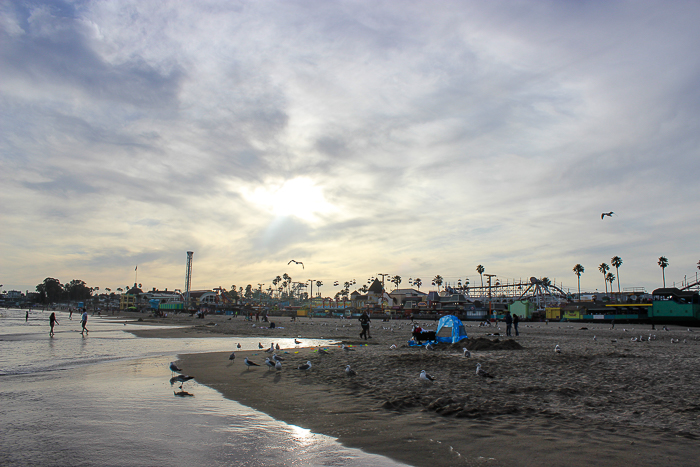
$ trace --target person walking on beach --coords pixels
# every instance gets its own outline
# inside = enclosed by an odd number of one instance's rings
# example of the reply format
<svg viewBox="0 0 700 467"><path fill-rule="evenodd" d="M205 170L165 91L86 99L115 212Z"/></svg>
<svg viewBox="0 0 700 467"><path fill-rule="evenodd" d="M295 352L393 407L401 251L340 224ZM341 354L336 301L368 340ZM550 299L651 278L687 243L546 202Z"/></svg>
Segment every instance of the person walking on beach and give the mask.
<svg viewBox="0 0 700 467"><path fill-rule="evenodd" d="M511 329L512 327L513 319L510 313L510 311L506 311L505 317L506 329L506 336L511 336L512 338L512 333Z"/></svg>
<svg viewBox="0 0 700 467"><path fill-rule="evenodd" d="M370 318L366 311L362 312L364 313L357 319L361 322L362 331L360 334L360 338L364 338L366 341L368 338L369 331L370 325Z"/></svg>
<svg viewBox="0 0 700 467"><path fill-rule="evenodd" d="M82 313L81 320L81 324L82 328L81 335L83 335L89 333L89 331L86 327L86 325L88 317L87 311L85 311Z"/></svg>
<svg viewBox="0 0 700 467"><path fill-rule="evenodd" d="M28 321L29 312L27 308L27 310L25 316L25 323L29 322Z"/></svg>
<svg viewBox="0 0 700 467"><path fill-rule="evenodd" d="M519 318L517 314L513 314L513 327L515 331L515 335L518 336L519 336L518 326L519 322Z"/></svg>
<svg viewBox="0 0 700 467"><path fill-rule="evenodd" d="M73 309L71 308L69 308L69 320L72 320Z"/></svg>
<svg viewBox="0 0 700 467"><path fill-rule="evenodd" d="M54 335L54 326L60 324L57 320L54 312L52 312L49 318L50 326L50 337L53 337Z"/></svg>

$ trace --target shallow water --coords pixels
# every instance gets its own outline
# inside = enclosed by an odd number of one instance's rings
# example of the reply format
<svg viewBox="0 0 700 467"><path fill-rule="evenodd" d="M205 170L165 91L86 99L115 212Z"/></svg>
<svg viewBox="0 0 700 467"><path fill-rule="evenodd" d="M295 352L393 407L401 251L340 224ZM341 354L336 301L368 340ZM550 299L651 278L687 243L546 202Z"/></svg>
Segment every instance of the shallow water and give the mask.
<svg viewBox="0 0 700 467"><path fill-rule="evenodd" d="M0 313L0 417L3 426L0 441L0 465L177 465L306 466L389 466L404 465L383 457L344 447L333 439L273 419L264 414L224 398L214 390L190 381L183 388L194 397L174 397L178 387L171 387L168 365L180 353L232 350L238 341L247 349L256 349L258 338L154 339L137 338L124 331L124 323L92 317L88 320L89 335L82 338L78 319L68 320L68 314L58 314L59 324L54 339L48 336L48 312L33 312L28 323L24 323L24 311L3 309Z"/></svg>

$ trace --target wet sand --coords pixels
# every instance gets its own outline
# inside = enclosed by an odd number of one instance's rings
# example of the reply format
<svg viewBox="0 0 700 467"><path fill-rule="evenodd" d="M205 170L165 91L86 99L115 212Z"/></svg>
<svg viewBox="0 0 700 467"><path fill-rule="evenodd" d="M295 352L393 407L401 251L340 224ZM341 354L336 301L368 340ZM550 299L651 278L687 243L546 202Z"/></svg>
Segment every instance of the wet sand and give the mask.
<svg viewBox="0 0 700 467"><path fill-rule="evenodd" d="M278 352L284 359L282 371L268 370L263 363L267 354L261 351L238 352L233 364L227 359L236 342L220 353L182 355L179 365L200 382L231 398L286 422L338 438L343 444L419 466L487 465L619 465L623 463L696 465L700 454L700 403L696 389L700 376L700 329L692 333L685 327L669 326L670 331L652 330L650 325L617 325L613 331L605 323L520 323L521 336L512 340L488 334L504 333L505 329L485 328L466 322L470 348L482 346L465 359L461 344L439 346L434 351L407 346L411 328L407 321L372 322L372 340L359 340L359 322L348 320L273 318L277 329L263 329L241 319L217 316L198 320L187 317L171 317L157 323L193 325L183 329L139 331L135 334L156 337L257 336L264 346L284 338L298 337L302 344ZM354 346L348 353L336 345L326 346L327 354L303 346L304 338L326 338ZM264 366L248 370L242 362L245 355ZM483 378L474 373L477 362L495 378ZM436 378L432 383L421 381L418 374L424 369ZM655 335L657 340L632 342L632 337ZM296 366L310 360L312 370L303 373ZM510 350L489 350L496 339ZM359 373L354 377L345 376L346 363ZM557 343L563 352L553 352Z"/></svg>

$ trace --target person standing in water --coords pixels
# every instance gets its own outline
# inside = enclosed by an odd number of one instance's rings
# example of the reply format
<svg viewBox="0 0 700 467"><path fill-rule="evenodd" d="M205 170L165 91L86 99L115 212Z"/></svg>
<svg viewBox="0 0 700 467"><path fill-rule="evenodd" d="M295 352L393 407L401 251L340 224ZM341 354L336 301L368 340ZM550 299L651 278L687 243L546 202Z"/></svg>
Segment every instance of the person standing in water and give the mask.
<svg viewBox="0 0 700 467"><path fill-rule="evenodd" d="M50 337L53 337L54 335L54 326L60 324L57 320L54 312L52 312L49 318L50 324Z"/></svg>
<svg viewBox="0 0 700 467"><path fill-rule="evenodd" d="M29 310L27 309L25 316L25 323L27 323L28 322Z"/></svg>
<svg viewBox="0 0 700 467"><path fill-rule="evenodd" d="M87 320L88 318L87 311L85 311L82 313L81 320L81 324L82 328L81 335L83 335L89 333L88 329L86 327Z"/></svg>

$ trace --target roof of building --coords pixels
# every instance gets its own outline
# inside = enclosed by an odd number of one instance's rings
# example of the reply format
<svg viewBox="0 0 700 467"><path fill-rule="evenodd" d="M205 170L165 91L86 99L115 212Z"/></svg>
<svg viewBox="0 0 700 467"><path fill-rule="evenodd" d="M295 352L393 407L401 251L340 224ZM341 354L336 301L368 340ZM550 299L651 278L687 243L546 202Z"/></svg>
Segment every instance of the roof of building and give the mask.
<svg viewBox="0 0 700 467"><path fill-rule="evenodd" d="M368 291L376 294L382 294L383 290L383 287L381 282L377 279L376 278L369 288Z"/></svg>

